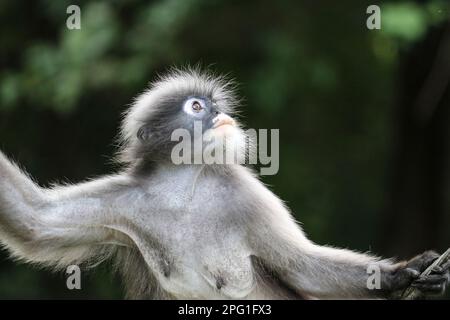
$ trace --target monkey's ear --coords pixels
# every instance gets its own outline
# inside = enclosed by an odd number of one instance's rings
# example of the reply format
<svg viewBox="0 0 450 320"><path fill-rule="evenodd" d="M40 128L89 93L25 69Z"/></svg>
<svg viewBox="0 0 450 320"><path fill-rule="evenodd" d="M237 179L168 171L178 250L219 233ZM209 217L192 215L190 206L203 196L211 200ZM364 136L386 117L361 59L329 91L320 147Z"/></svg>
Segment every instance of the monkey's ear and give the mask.
<svg viewBox="0 0 450 320"><path fill-rule="evenodd" d="M140 141L144 141L148 139L150 135L150 128L149 130L148 126L144 125L145 126L140 127L137 132L137 137Z"/></svg>

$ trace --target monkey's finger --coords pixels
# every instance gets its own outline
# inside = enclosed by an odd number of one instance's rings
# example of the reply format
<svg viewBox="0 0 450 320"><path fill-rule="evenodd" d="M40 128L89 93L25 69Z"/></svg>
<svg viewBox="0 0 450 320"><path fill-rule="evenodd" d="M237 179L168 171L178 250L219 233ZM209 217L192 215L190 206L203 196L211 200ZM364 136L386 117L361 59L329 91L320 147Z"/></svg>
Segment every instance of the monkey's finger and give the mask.
<svg viewBox="0 0 450 320"><path fill-rule="evenodd" d="M439 257L439 254L433 251L427 251L417 256L412 259L407 263L407 267L413 269L418 270L422 272Z"/></svg>
<svg viewBox="0 0 450 320"><path fill-rule="evenodd" d="M433 268L431 275L438 275L443 277L448 281L450 281L450 260L443 265L441 266L435 266L437 267Z"/></svg>
<svg viewBox="0 0 450 320"><path fill-rule="evenodd" d="M446 270L439 266L435 266L432 270L432 272L431 270L432 274L437 274L441 275L445 273L446 271Z"/></svg>
<svg viewBox="0 0 450 320"><path fill-rule="evenodd" d="M416 288L425 293L436 294L440 294L444 292L446 287L445 284L417 284L413 283L411 286Z"/></svg>
<svg viewBox="0 0 450 320"><path fill-rule="evenodd" d="M445 271L443 272L448 271L450 270L450 260L449 259L446 263L445 262L441 268Z"/></svg>
<svg viewBox="0 0 450 320"><path fill-rule="evenodd" d="M433 267L432 271L435 272L445 272L445 270L450 268L450 260L447 261L440 266L437 266Z"/></svg>
<svg viewBox="0 0 450 320"><path fill-rule="evenodd" d="M420 271L422 272L438 258L439 258L440 255L437 253L433 251L426 251L422 256L422 262L421 260L422 265L420 267Z"/></svg>
<svg viewBox="0 0 450 320"><path fill-rule="evenodd" d="M392 288L405 288L409 286L413 281L419 277L420 273L416 270L408 268L402 268L397 270L394 274L388 276L391 277L390 281Z"/></svg>
<svg viewBox="0 0 450 320"><path fill-rule="evenodd" d="M411 268L408 268L404 269L404 271L407 275L408 276L413 279L415 279L419 278L420 274L421 273L416 270Z"/></svg>
<svg viewBox="0 0 450 320"><path fill-rule="evenodd" d="M414 281L412 284L438 284L446 282L447 280L446 276L443 276L439 274L435 274L433 275L429 275L425 277L422 277Z"/></svg>

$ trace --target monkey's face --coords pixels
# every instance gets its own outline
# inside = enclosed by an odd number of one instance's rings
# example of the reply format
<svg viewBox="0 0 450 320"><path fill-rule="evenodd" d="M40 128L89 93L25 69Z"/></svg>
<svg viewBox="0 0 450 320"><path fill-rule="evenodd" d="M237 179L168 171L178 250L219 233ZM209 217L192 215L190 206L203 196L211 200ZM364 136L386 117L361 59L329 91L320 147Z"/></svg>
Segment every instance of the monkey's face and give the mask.
<svg viewBox="0 0 450 320"><path fill-rule="evenodd" d="M237 122L230 116L221 110L220 104L209 98L198 96L189 96L183 103L182 109L186 125L183 127L189 131L193 145L203 145L201 150L192 148L195 157L201 152L203 158L205 151L209 154L216 156L215 163L228 163L225 158L225 154L216 154L220 148L224 153L236 154L231 159L229 156L229 162L235 162L240 158L241 151L245 143L245 138Z"/></svg>
<svg viewBox="0 0 450 320"><path fill-rule="evenodd" d="M171 160L174 148L178 146L182 140L188 142L191 158L197 158L198 152L202 152L203 158L205 148L216 149L221 146L225 151L240 150L245 150L246 138L238 123L230 115L237 103L234 93L227 82L220 78L215 78L210 75L198 73L194 71L184 72L179 71L168 77L163 78L138 98L126 116L122 128L122 136L125 143L121 151L122 161L131 162L137 159L148 160Z"/></svg>
<svg viewBox="0 0 450 320"><path fill-rule="evenodd" d="M208 98L202 97L197 97L193 96L186 99L183 104L182 109L186 116L186 119L188 124L186 129L190 130L194 133L195 126L201 125L202 133L205 133L211 130L215 135L220 136L233 134L233 133L237 127L235 120L228 115L221 111L219 105L215 102Z"/></svg>
<svg viewBox="0 0 450 320"><path fill-rule="evenodd" d="M237 122L230 116L224 112L225 108L221 108L221 104L208 97L197 95L188 95L175 99L171 99L163 101L165 105L158 108L159 112L152 117L142 128L138 133L143 144L152 147L152 155L158 154L166 159L173 156L172 152L176 145L182 145L182 154L188 153L185 160L189 159L190 163L198 163L198 159L202 159L202 163L228 164L235 163L242 158L245 142L244 136ZM215 160L205 160L205 153L206 153Z"/></svg>

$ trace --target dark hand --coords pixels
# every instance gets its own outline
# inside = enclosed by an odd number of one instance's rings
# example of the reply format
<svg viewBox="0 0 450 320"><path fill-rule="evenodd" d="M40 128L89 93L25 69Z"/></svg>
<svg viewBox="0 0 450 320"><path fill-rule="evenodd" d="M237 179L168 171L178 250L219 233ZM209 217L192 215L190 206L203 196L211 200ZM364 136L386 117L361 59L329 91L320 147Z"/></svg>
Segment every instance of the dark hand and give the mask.
<svg viewBox="0 0 450 320"><path fill-rule="evenodd" d="M420 290L425 295L439 295L444 293L450 280L450 261L447 261L443 266L435 268L429 275L419 278L420 274L432 264L440 255L433 251L427 251L420 255L419 255L408 261L397 265L395 270L387 275L383 282L385 284L384 288L387 288L389 298L400 298L404 290L410 286L412 286Z"/></svg>

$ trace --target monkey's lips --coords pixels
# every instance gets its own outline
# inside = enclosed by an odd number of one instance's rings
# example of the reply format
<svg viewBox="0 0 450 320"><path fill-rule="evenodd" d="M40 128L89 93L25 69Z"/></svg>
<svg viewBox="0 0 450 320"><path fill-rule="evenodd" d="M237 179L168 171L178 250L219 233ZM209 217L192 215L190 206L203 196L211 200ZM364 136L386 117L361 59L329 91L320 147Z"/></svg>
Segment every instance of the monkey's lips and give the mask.
<svg viewBox="0 0 450 320"><path fill-rule="evenodd" d="M229 116L224 114L220 114L215 118L213 120L214 126L213 124L213 129L216 129L220 127L226 127L230 126L235 127L236 125L236 123L234 119ZM226 130L225 128L222 129Z"/></svg>

